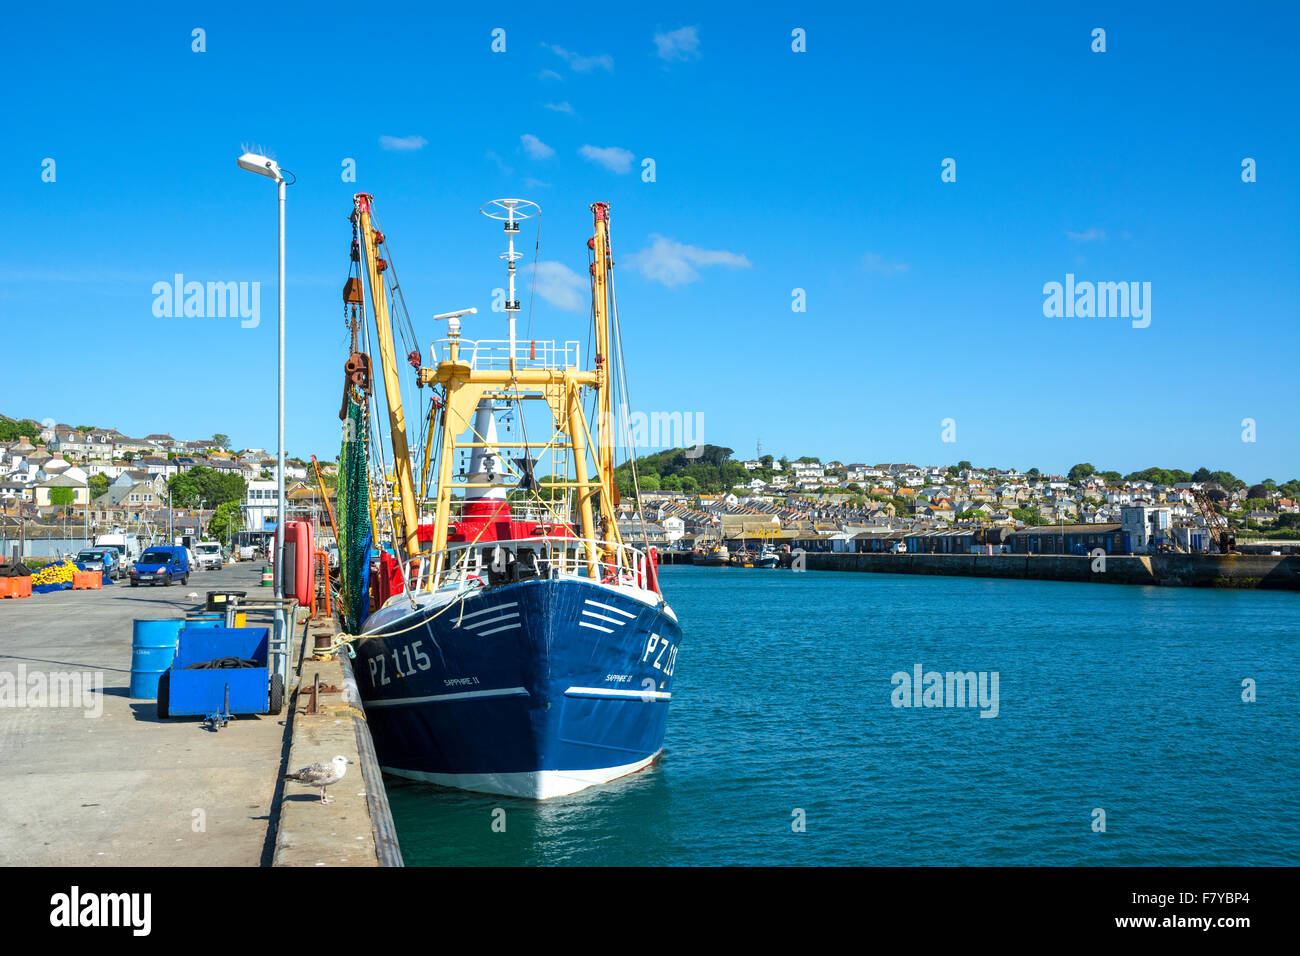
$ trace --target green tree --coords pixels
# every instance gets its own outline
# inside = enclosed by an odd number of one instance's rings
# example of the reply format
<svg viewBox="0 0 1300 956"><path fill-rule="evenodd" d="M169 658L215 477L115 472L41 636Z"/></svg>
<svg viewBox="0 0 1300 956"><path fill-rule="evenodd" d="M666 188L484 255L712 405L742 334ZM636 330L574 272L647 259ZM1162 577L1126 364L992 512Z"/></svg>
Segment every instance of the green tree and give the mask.
<svg viewBox="0 0 1300 956"><path fill-rule="evenodd" d="M73 503L75 494L75 489L68 487L55 487L50 489L50 501L52 505L59 506L66 506Z"/></svg>
<svg viewBox="0 0 1300 956"><path fill-rule="evenodd" d="M1047 524L1048 522L1037 508L1016 508L1011 511L1011 516L1021 523L1027 526L1038 526Z"/></svg>
<svg viewBox="0 0 1300 956"><path fill-rule="evenodd" d="M208 530L208 535L212 540L225 541L232 537L243 528L242 513L239 502L226 502L217 507L210 520Z"/></svg>
<svg viewBox="0 0 1300 956"><path fill-rule="evenodd" d="M1096 468L1090 463L1080 463L1073 466L1069 471L1067 475L1068 480L1073 482L1082 480L1091 476L1097 472Z"/></svg>
<svg viewBox="0 0 1300 956"><path fill-rule="evenodd" d="M202 501L205 507L214 507L229 502L237 502L243 499L247 490L246 482L241 476L199 466L168 479L168 490L176 507L195 507Z"/></svg>
<svg viewBox="0 0 1300 956"><path fill-rule="evenodd" d="M88 482L92 499L98 498L106 492L110 483L108 477L101 473L90 476Z"/></svg>
<svg viewBox="0 0 1300 956"><path fill-rule="evenodd" d="M229 450L231 443L228 435L220 433L216 433L211 437L211 442L214 447L224 450Z"/></svg>
<svg viewBox="0 0 1300 956"><path fill-rule="evenodd" d="M9 442L16 441L21 438L34 439L39 438L40 428L34 423L26 421L17 421L0 415L0 441Z"/></svg>

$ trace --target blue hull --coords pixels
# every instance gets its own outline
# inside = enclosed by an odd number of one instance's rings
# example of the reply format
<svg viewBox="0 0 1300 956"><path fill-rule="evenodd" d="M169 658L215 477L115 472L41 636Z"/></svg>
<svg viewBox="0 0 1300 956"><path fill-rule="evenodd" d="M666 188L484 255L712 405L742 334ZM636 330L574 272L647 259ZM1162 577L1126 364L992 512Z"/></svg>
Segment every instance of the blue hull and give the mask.
<svg viewBox="0 0 1300 956"><path fill-rule="evenodd" d="M537 798L561 795L635 771L656 759L662 747L681 631L673 615L660 600L650 604L622 590L576 579L533 579L474 592L461 601L414 610L382 609L367 622L367 637L357 643L356 675L380 762L387 772L465 789Z"/></svg>

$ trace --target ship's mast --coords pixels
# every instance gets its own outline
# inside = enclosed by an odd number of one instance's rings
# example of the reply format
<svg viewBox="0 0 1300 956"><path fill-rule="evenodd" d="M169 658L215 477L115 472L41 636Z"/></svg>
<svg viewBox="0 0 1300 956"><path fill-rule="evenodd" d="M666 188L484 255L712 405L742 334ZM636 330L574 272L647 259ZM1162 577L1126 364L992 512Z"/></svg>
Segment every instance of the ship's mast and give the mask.
<svg viewBox="0 0 1300 956"><path fill-rule="evenodd" d="M373 196L364 192L354 195L355 214L361 244L363 249L369 289L375 319L389 420L396 476L396 491L402 526L396 529L408 559L418 552L418 521L412 469L401 397L396 352L382 276L388 264L377 254L384 237L371 225Z"/></svg>
<svg viewBox="0 0 1300 956"><path fill-rule="evenodd" d="M608 219L609 203L597 202L590 206L594 219L594 235L589 244L593 254L591 265L595 351L597 410L595 458L598 476L607 491L601 495L601 536L605 541L621 542L617 521L619 494L614 472L614 437L613 398L614 373L610 345L609 272L612 265L609 241Z"/></svg>

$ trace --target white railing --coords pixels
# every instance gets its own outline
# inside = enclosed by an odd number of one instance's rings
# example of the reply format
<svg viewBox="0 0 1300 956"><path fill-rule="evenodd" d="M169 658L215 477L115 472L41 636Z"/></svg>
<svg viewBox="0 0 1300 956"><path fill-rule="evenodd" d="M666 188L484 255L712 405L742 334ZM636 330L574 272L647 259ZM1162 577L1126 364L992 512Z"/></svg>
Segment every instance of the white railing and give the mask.
<svg viewBox="0 0 1300 956"><path fill-rule="evenodd" d="M575 340L560 344L553 340L517 340L513 351L517 369L580 369L580 343ZM477 370L509 370L511 353L509 340L469 340L462 338L458 340L459 358ZM439 339L432 344L432 354L434 365L449 358L451 339Z"/></svg>
<svg viewBox="0 0 1300 956"><path fill-rule="evenodd" d="M492 512L492 521L505 521L542 526L541 534L554 527L569 524L565 495L562 488L553 505L549 507L537 501L524 502L481 499L467 501L461 498L453 499L449 505L448 524L458 524L467 521L480 523L484 521L483 513L488 506L498 506ZM431 513L427 513L421 519L422 527L431 528L435 518ZM469 514L471 508L479 510L479 515Z"/></svg>
<svg viewBox="0 0 1300 956"><path fill-rule="evenodd" d="M648 558L644 551L629 545L602 541L594 543L594 563L587 542L581 538L547 535L500 541L457 542L439 552L422 554L410 563L409 570L413 591L453 587L472 588L539 578L566 578L594 579L604 583L654 590Z"/></svg>

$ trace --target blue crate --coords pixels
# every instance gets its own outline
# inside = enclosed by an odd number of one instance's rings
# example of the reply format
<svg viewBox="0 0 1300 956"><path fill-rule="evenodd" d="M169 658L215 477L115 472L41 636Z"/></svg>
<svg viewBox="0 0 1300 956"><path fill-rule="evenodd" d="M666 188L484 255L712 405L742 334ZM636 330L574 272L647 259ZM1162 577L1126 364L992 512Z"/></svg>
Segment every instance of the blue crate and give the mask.
<svg viewBox="0 0 1300 956"><path fill-rule="evenodd" d="M226 710L226 687L229 687L229 714L269 713L270 682L268 642L269 633L266 627L227 628L223 627L187 627L181 630L175 659L169 672L166 709L168 716L205 716ZM186 670L190 664L225 657L233 657L257 660L261 666L254 668Z"/></svg>

